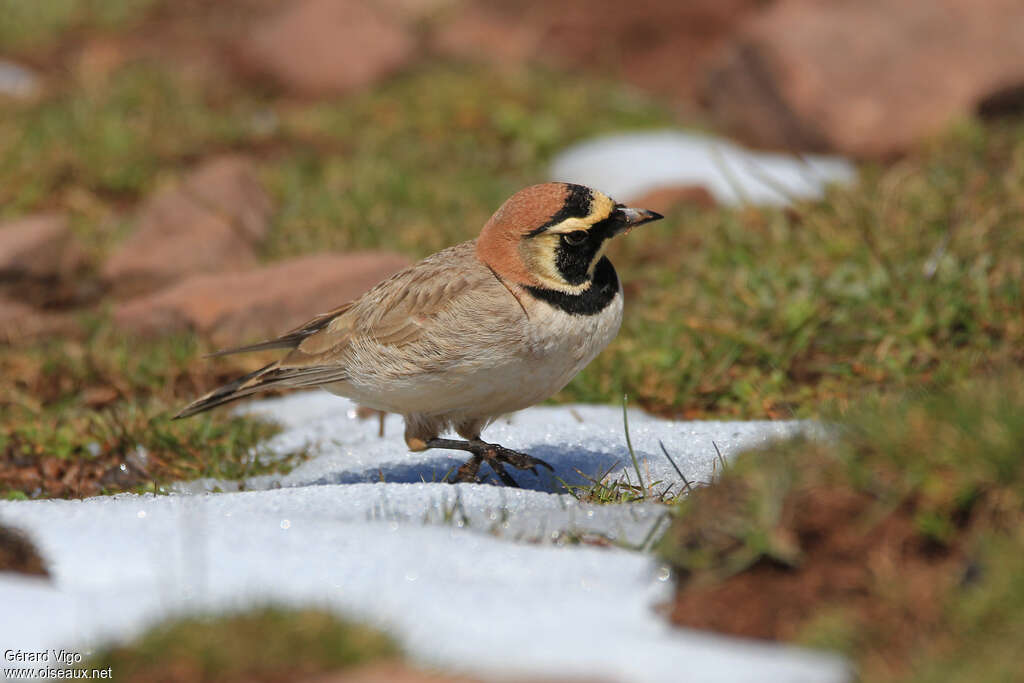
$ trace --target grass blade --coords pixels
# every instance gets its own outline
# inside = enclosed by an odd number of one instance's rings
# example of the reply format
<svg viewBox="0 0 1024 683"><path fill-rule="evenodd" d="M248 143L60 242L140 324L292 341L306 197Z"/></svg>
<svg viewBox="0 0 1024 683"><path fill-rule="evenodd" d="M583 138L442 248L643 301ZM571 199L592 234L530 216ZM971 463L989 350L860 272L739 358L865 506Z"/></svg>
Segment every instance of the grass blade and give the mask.
<svg viewBox="0 0 1024 683"><path fill-rule="evenodd" d="M645 499L647 496L646 491L641 474L637 458L631 442L628 423L628 416L627 409L628 397L625 393L623 396L623 419L625 435L628 450L636 473L638 478L638 484Z"/></svg>

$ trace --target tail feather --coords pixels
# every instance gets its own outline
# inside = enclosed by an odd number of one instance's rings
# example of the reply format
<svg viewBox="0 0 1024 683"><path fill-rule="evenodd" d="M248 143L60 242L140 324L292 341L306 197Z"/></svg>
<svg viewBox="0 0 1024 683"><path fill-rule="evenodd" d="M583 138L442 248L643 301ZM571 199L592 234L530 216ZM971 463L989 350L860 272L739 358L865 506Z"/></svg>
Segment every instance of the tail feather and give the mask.
<svg viewBox="0 0 1024 683"><path fill-rule="evenodd" d="M184 418L268 389L283 387L293 388L318 386L346 379L345 370L333 361L318 365L316 354L300 354L301 358L296 360L287 355L283 360L265 366L218 388L194 401L180 411L173 419ZM331 322L351 308L353 304L350 302L325 313L318 315L303 325L280 337L250 345L222 350L208 355L214 357L231 354L272 349L295 349L306 339L327 327Z"/></svg>
<svg viewBox="0 0 1024 683"><path fill-rule="evenodd" d="M276 388L293 388L314 387L347 379L347 375L343 369L337 366L281 367L281 362L275 362L237 379L214 390L194 401L179 412L173 419L184 418L245 397L260 392Z"/></svg>
<svg viewBox="0 0 1024 683"><path fill-rule="evenodd" d="M243 376L229 383L217 388L194 401L180 411L173 419L185 418L244 397L263 389L260 379L262 375L272 369L277 363L275 362L267 365L253 372Z"/></svg>

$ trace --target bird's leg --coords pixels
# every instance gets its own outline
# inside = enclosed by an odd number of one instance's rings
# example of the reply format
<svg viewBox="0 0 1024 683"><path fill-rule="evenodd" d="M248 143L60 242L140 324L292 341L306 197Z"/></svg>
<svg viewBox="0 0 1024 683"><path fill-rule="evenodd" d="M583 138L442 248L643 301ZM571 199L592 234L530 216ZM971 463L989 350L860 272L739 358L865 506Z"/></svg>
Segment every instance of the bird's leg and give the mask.
<svg viewBox="0 0 1024 683"><path fill-rule="evenodd" d="M453 482L475 481L481 463L485 460L506 486L519 487L515 480L506 471L504 465L508 464L518 469L529 470L538 475L537 466L541 466L553 471L552 466L540 459L495 444L491 444L478 439L465 440L434 438L426 441L426 448L441 448L468 451L474 456L456 471Z"/></svg>
<svg viewBox="0 0 1024 683"><path fill-rule="evenodd" d="M453 481L464 482L476 482L477 476L483 458L474 454L470 459L456 470Z"/></svg>

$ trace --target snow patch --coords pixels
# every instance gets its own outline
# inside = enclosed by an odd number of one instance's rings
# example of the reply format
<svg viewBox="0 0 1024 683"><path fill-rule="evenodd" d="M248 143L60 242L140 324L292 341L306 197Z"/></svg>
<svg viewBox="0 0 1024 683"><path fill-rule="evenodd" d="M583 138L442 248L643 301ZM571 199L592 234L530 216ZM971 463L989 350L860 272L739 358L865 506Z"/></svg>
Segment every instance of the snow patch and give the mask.
<svg viewBox="0 0 1024 683"><path fill-rule="evenodd" d="M36 95L41 89L38 77L33 71L26 67L6 59L0 58L0 96L7 96L18 99L28 99Z"/></svg>
<svg viewBox="0 0 1024 683"><path fill-rule="evenodd" d="M611 135L584 142L570 148L557 157L552 164L550 175L553 179L595 187L622 201L630 201L659 188L694 185L704 186L721 204L787 205L794 199L816 199L822 197L826 186L831 183L848 184L856 180L856 169L849 161L835 156L805 155L801 157L775 153L764 153L748 150L724 139L697 133L666 130L662 131Z"/></svg>
<svg viewBox="0 0 1024 683"><path fill-rule="evenodd" d="M643 544L662 521L664 509L655 505L591 506L557 493L558 479L512 472L528 489L516 490L484 485L428 483L459 463L461 454L406 452L398 419L388 417L385 438L378 438L376 420L358 421L352 404L322 392L252 403L248 410L275 416L286 428L269 446L276 454L307 445L314 457L285 476L254 477L244 483L250 491L210 494L202 491L228 482L180 485L172 496L122 495L76 501L0 502L0 522L26 531L49 562L53 582L14 576L0 577L0 603L11 618L0 621L0 640L6 648L37 649L68 646L81 653L110 639L123 640L172 615L274 604L321 607L359 618L394 633L414 661L486 677L585 677L623 681L843 681L849 678L848 666L840 658L787 647L671 628L655 609L671 595L669 572L650 555L625 548ZM535 407L489 428L484 437L547 459L562 479L611 468L613 477L632 468L625 449L619 408L597 406ZM631 410L630 429L645 478L679 482L657 443L660 439L690 481L707 480L717 465L713 440L727 460L746 447L806 429L805 423L692 423L665 421ZM606 548L572 543L584 534L600 534L626 546Z"/></svg>

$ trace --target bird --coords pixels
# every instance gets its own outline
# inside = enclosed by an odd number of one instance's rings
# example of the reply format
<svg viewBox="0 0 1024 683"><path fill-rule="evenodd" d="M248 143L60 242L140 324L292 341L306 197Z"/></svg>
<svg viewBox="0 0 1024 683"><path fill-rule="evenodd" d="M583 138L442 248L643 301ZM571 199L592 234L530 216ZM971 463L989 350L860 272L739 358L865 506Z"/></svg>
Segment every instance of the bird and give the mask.
<svg viewBox="0 0 1024 683"><path fill-rule="evenodd" d="M659 213L618 203L599 190L573 183L549 182L526 187L509 197L486 222L477 238L444 249L392 275L356 299L321 314L282 336L255 344L216 352L213 356L273 349L288 350L282 358L209 392L182 409L174 418L184 418L265 390L320 387L364 406L404 416L404 439L409 450L448 449L467 452L471 456L448 480L455 482L477 482L484 461L505 486L519 486L504 465L538 474L537 466L554 469L544 460L481 439L482 430L497 418L541 402L560 390L607 346L617 334L623 317L623 293L617 273L605 253L609 240L662 217ZM463 439L443 438L451 430Z"/></svg>

